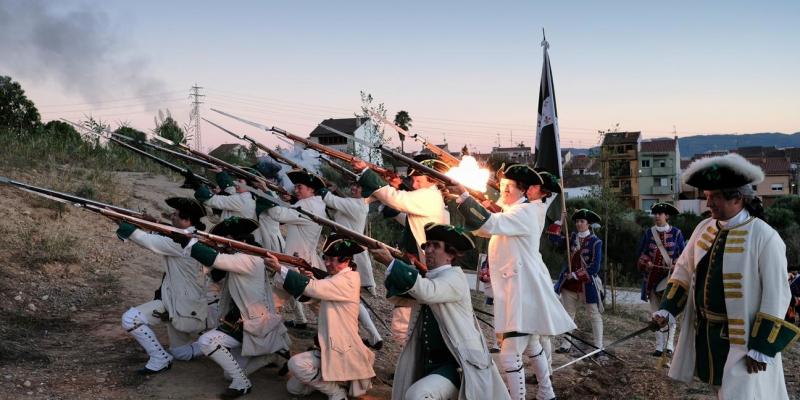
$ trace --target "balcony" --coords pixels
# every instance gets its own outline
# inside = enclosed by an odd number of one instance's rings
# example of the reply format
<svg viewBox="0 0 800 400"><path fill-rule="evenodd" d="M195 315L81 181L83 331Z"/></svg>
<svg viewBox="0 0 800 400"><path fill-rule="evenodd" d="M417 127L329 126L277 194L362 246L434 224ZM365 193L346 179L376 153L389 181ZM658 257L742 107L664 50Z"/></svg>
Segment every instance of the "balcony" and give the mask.
<svg viewBox="0 0 800 400"><path fill-rule="evenodd" d="M650 189L650 194L657 195L669 195L674 194L674 191L672 187L666 186L652 186Z"/></svg>
<svg viewBox="0 0 800 400"><path fill-rule="evenodd" d="M675 171L674 167L654 167L650 169L651 171L651 176L669 176L671 177L676 175L676 171Z"/></svg>

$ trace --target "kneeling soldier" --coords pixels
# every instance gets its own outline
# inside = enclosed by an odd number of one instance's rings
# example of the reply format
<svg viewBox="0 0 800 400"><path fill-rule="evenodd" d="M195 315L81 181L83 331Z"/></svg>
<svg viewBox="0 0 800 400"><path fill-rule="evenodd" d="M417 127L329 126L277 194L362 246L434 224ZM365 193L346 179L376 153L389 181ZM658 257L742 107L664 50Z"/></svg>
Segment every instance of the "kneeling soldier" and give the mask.
<svg viewBox="0 0 800 400"><path fill-rule="evenodd" d="M417 301L413 308L408 341L401 354L396 368L392 395L392 399L510 399L509 394L499 373L489 354L486 343L473 312L470 289L462 269L451 265L454 259L463 252L474 248L474 244L465 231L450 225L430 223L425 226L426 241L422 244L429 273L423 278L414 267L394 258L384 249L371 251L376 260L388 266L385 284L390 295L406 293Z"/></svg>

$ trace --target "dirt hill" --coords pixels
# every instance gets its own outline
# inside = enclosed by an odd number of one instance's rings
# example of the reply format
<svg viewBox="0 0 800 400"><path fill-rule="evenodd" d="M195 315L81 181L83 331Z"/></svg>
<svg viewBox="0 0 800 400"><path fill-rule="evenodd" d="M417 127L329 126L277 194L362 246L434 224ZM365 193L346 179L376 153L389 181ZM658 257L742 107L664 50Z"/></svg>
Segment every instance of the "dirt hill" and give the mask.
<svg viewBox="0 0 800 400"><path fill-rule="evenodd" d="M171 371L149 378L137 377L134 372L146 362L145 352L120 327L120 317L127 308L149 301L159 283L162 267L158 257L130 243L123 243L114 236L114 223L95 214L39 198L12 188L0 185L0 304L0 398L69 399L212 399L227 386L220 369L210 360L202 359L189 362L176 362ZM656 359L649 356L653 339L650 333L613 349L620 360L612 359L602 367L583 361L554 375L556 393L563 399L612 398L712 398L703 384L684 385L672 382L665 377L665 369L655 369ZM146 209L152 214L168 210L162 199L172 195L191 195L190 191L178 189L179 183L166 177L140 173L99 174L66 168L43 171L0 170L1 176L84 195L137 210ZM381 399L390 397L391 388L385 383L393 371L399 350L384 327L377 323L387 345L378 354L375 368L380 379L365 399ZM606 315L606 344L640 326L646 314L643 308L634 307ZM253 374L254 390L247 398L288 399L284 377L276 376L277 368L266 368ZM798 351L795 347L785 356L784 365L790 393L798 397ZM293 351L302 351L311 345L312 330L293 332ZM390 307L382 293L368 300L387 323ZM554 355L554 366L570 361L570 356ZM382 281L383 267L377 266L376 281ZM162 340L166 340L164 329L156 329ZM475 303L480 306L483 297L476 294ZM529 392L531 399L536 388L531 382ZM589 327L579 319L579 324L585 331Z"/></svg>

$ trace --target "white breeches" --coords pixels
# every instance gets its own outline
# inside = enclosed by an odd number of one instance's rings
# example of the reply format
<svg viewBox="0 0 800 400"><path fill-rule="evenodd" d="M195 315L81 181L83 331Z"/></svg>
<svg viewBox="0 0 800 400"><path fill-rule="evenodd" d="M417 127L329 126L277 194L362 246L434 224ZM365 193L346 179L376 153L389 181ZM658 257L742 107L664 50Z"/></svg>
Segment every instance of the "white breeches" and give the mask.
<svg viewBox="0 0 800 400"><path fill-rule="evenodd" d="M382 339L367 309L363 303L360 303L359 308L359 315L358 319L360 324L367 332L369 337L366 339L369 341L370 345L374 345Z"/></svg>
<svg viewBox="0 0 800 400"><path fill-rule="evenodd" d="M336 399L334 400L346 399L346 389L338 382L322 381L320 351L315 350L305 352L292 356L288 363L288 368L292 375L287 384L287 390L290 394L303 396L311 394L315 390L319 391L327 395L329 399Z"/></svg>
<svg viewBox="0 0 800 400"><path fill-rule="evenodd" d="M458 398L458 394L459 388L455 387L449 379L437 374L430 374L413 383L406 392L405 396L405 400L454 400Z"/></svg>
<svg viewBox="0 0 800 400"><path fill-rule="evenodd" d="M532 364L538 383L536 398L549 400L555 397L550 377L550 367L547 353L544 348L549 346L549 339L536 335L527 335L523 336L509 337L502 340L501 349L499 356L500 371L505 372L507 385L511 399L525 399L526 393L525 376L522 357L522 353L528 353L531 357Z"/></svg>
<svg viewBox="0 0 800 400"><path fill-rule="evenodd" d="M584 309L588 312L591 323L593 333L594 345L598 348L603 348L603 322L597 303L587 303L585 302L583 293L579 293L567 290L561 291L561 301L568 314L575 320L578 305L582 305ZM570 349L571 345L567 340L562 340L560 347L564 349Z"/></svg>

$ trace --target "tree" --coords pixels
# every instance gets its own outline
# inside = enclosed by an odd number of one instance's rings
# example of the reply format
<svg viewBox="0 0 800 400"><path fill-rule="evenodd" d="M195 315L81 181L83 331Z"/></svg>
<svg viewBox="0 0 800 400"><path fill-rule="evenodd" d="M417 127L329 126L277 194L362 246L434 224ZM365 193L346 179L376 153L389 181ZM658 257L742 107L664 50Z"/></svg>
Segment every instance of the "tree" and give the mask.
<svg viewBox="0 0 800 400"><path fill-rule="evenodd" d="M366 119L371 122L371 112L376 113L385 119L387 111L384 104L373 105L374 98L371 94L361 91L360 93L362 105L360 114L355 114L356 117ZM372 123L368 123L365 140L377 147L388 142L383 129ZM382 155L380 150L376 148L369 149L365 160L378 165L382 165ZM355 149L359 149L360 145L356 144Z"/></svg>
<svg viewBox="0 0 800 400"><path fill-rule="evenodd" d="M166 118L160 109L157 117L154 117L155 126L154 132L160 136L176 143L183 144L187 142L184 131L172 117L168 109L166 112Z"/></svg>
<svg viewBox="0 0 800 400"><path fill-rule="evenodd" d="M394 118L394 124L407 131L408 131L412 125L412 119L407 111L402 110L397 112ZM404 134L398 132L399 137L401 144L401 152L404 152L403 148L404 144L405 136Z"/></svg>
<svg viewBox="0 0 800 400"><path fill-rule="evenodd" d="M44 134L50 135L59 139L60 142L65 143L76 143L82 140L81 136L73 126L64 122L56 120L51 120L44 125Z"/></svg>
<svg viewBox="0 0 800 400"><path fill-rule="evenodd" d="M143 132L134 128L130 127L131 126L122 125L114 131L114 133L132 138L137 141L143 142L147 140L147 135Z"/></svg>
<svg viewBox="0 0 800 400"><path fill-rule="evenodd" d="M20 134L29 134L34 132L41 124L40 115L33 102L28 99L25 94L19 83L14 81L8 76L0 76L0 127L10 128Z"/></svg>

